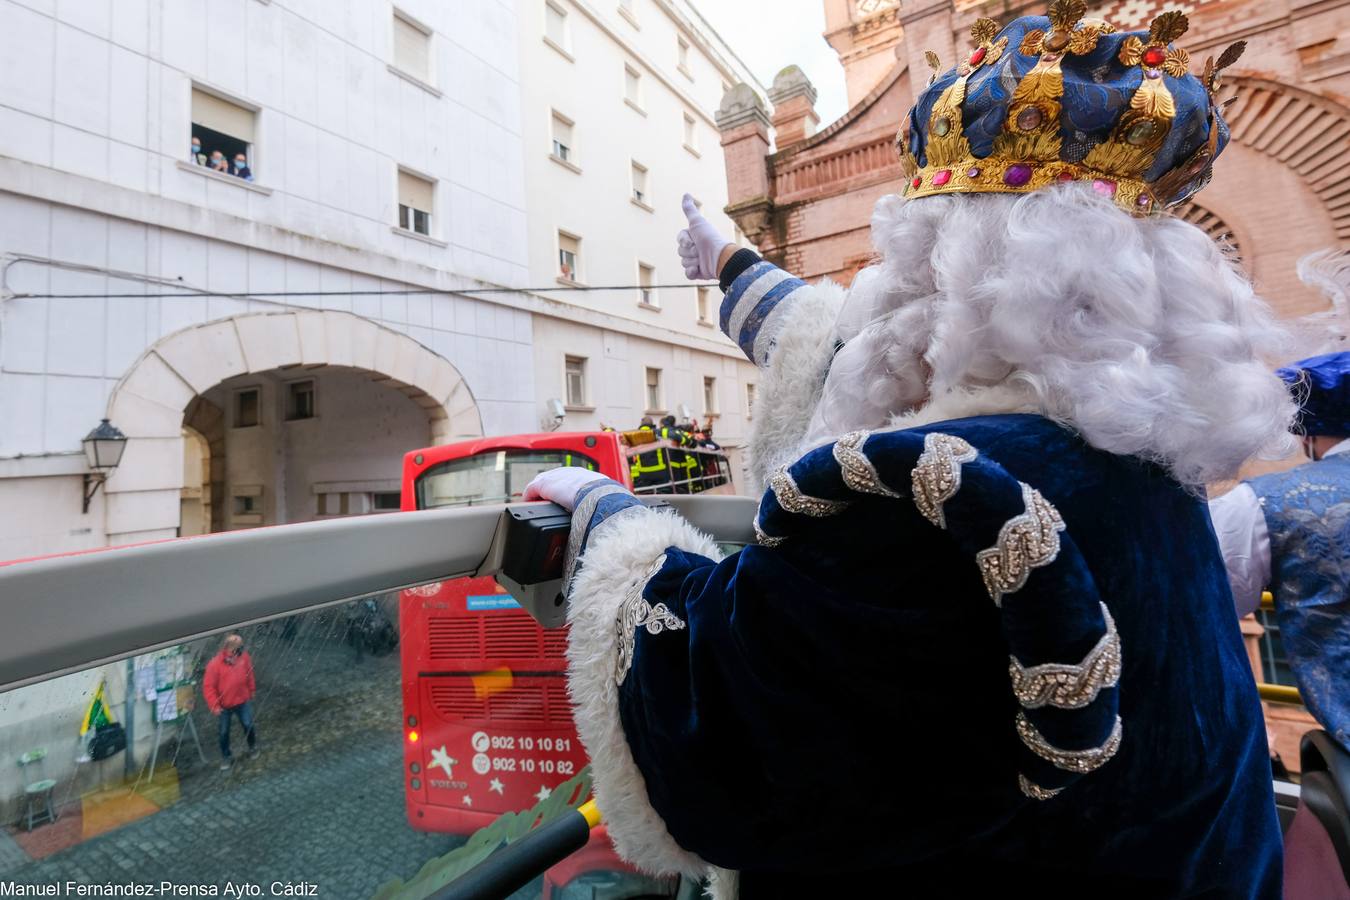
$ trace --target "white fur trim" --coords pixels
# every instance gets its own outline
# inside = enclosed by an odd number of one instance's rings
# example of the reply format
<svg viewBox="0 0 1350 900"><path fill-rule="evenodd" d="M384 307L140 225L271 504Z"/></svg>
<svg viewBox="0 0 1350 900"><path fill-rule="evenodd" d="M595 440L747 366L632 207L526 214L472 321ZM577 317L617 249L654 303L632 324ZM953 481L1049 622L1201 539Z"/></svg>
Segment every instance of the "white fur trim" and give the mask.
<svg viewBox="0 0 1350 900"><path fill-rule="evenodd" d="M834 323L846 291L834 282L824 281L794 290L788 309L781 311L781 325L775 333L776 344L762 373L751 426L747 471L749 492L753 495L765 490L768 473L796 459L813 411L820 400L826 370L833 353Z"/></svg>
<svg viewBox="0 0 1350 900"><path fill-rule="evenodd" d="M739 893L739 871L713 867L709 874L709 881L704 895L711 900L736 900Z"/></svg>
<svg viewBox="0 0 1350 900"><path fill-rule="evenodd" d="M654 561L671 546L719 560L723 557L713 540L670 511L647 511L639 523L629 516L599 524L591 533L569 596L568 620L571 627L568 645L569 687L578 734L591 759L594 794L618 854L626 861L653 874L681 874L696 878L706 875L710 865L677 844L650 803L644 779L633 758L618 713L616 624L620 605L645 576Z"/></svg>

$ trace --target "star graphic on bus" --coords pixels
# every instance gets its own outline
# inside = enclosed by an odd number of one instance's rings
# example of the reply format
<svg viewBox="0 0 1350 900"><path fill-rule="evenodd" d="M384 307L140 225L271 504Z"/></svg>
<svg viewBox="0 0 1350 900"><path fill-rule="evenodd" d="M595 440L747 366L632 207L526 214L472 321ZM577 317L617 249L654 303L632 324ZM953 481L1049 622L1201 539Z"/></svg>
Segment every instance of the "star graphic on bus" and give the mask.
<svg viewBox="0 0 1350 900"><path fill-rule="evenodd" d="M499 779L495 778L490 780L489 790L504 795L504 785Z"/></svg>
<svg viewBox="0 0 1350 900"><path fill-rule="evenodd" d="M446 745L443 744L440 748L431 750L431 754L432 760L427 768L442 767L446 774L446 778L453 778L453 772L452 767L459 762L448 755Z"/></svg>
<svg viewBox="0 0 1350 900"><path fill-rule="evenodd" d="M470 807L473 805L471 796L469 794L465 794L462 798L463 805Z"/></svg>
<svg viewBox="0 0 1350 900"><path fill-rule="evenodd" d="M551 794L551 790L546 786L541 786L540 791L535 794L536 799L540 801L546 800Z"/></svg>

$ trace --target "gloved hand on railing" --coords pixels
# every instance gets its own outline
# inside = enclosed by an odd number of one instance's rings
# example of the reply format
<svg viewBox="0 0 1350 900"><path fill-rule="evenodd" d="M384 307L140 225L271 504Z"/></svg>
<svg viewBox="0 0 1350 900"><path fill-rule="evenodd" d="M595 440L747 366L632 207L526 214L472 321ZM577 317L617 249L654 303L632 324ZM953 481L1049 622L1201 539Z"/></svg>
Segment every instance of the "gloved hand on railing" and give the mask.
<svg viewBox="0 0 1350 900"><path fill-rule="evenodd" d="M687 193L683 196L682 207L688 221L688 227L680 231L677 237L677 247L686 276L692 280L718 279L722 262L721 257L725 248L734 247L699 211L692 196Z"/></svg>
<svg viewBox="0 0 1350 900"><path fill-rule="evenodd" d="M600 473L576 466L566 466L545 471L536 476L526 487L523 496L526 501L545 500L555 503L570 512L574 510L578 493L587 485L598 480L606 480L607 476Z"/></svg>

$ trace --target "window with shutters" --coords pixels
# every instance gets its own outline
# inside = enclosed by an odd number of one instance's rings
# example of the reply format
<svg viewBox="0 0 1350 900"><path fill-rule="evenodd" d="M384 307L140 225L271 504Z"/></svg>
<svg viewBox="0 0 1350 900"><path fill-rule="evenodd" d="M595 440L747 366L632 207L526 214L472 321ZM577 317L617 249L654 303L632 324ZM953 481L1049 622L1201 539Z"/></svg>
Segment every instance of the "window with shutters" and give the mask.
<svg viewBox="0 0 1350 900"><path fill-rule="evenodd" d="M632 160L631 164L632 176L632 198L638 204L651 210L651 202L648 187L648 171L646 167Z"/></svg>
<svg viewBox="0 0 1350 900"><path fill-rule="evenodd" d="M716 377L703 377L703 412L705 416L714 415L718 412L717 402Z"/></svg>
<svg viewBox="0 0 1350 900"><path fill-rule="evenodd" d="M545 23L544 41L571 60L568 43L567 12L565 8L551 0L546 0L544 5Z"/></svg>
<svg viewBox="0 0 1350 900"><path fill-rule="evenodd" d="M709 288L701 286L696 288L697 298L697 306L698 324L711 325L710 312L710 299Z"/></svg>
<svg viewBox="0 0 1350 900"><path fill-rule="evenodd" d="M427 85L432 82L431 65L431 30L404 13L396 9L393 14L393 63L396 68Z"/></svg>
<svg viewBox="0 0 1350 900"><path fill-rule="evenodd" d="M625 64L625 102L632 107L640 112L642 111L641 73L630 65Z"/></svg>
<svg viewBox="0 0 1350 900"><path fill-rule="evenodd" d="M689 68L689 52L690 46L687 40L682 37L677 37L677 67L679 71L692 81L693 79L692 73Z"/></svg>
<svg viewBox="0 0 1350 900"><path fill-rule="evenodd" d="M645 391L646 413L663 412L661 384L662 370L658 368L645 367Z"/></svg>
<svg viewBox="0 0 1350 900"><path fill-rule="evenodd" d="M581 280L581 276L579 268L580 258L579 243L580 239L576 236L560 231L558 237L559 279L569 282L577 282Z"/></svg>
<svg viewBox="0 0 1350 900"><path fill-rule="evenodd" d="M753 416L756 394L756 387L754 383L747 383L745 386L746 418L752 418Z"/></svg>
<svg viewBox="0 0 1350 900"><path fill-rule="evenodd" d="M655 308L659 307L659 300L654 285L654 269L651 265L639 262L638 267L639 301L640 305Z"/></svg>
<svg viewBox="0 0 1350 900"><path fill-rule="evenodd" d="M683 115L683 141L685 149L698 155L696 122L693 116L686 112Z"/></svg>
<svg viewBox="0 0 1350 900"><path fill-rule="evenodd" d="M403 229L427 236L431 235L435 188L435 182L399 168L398 175L399 213L398 226Z"/></svg>
<svg viewBox="0 0 1350 900"><path fill-rule="evenodd" d="M552 156L563 162L575 163L573 145L573 122L555 111L552 115Z"/></svg>
<svg viewBox="0 0 1350 900"><path fill-rule="evenodd" d="M582 357L565 356L565 372L566 406L571 407L586 407L586 393L585 376L587 359Z"/></svg>
<svg viewBox="0 0 1350 900"><path fill-rule="evenodd" d="M225 174L243 174L235 166L235 160L246 159L250 178L255 175L252 149L255 139L257 111L227 99L194 85L191 94L191 136L194 147L190 161Z"/></svg>

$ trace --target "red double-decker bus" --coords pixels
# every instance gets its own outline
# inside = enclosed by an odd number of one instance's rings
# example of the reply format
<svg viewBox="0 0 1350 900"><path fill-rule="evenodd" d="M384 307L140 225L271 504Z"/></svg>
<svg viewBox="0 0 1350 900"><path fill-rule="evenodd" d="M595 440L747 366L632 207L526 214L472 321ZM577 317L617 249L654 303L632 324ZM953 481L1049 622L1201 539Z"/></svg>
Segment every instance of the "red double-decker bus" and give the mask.
<svg viewBox="0 0 1350 900"><path fill-rule="evenodd" d="M400 600L400 636L405 744L405 782L408 821L419 830L468 834L508 811L530 808L587 763L571 716L565 678L566 629L542 629L493 578L464 578L403 591ZM585 467L632 486L634 468L642 475L638 493L734 493L730 463L719 449L680 446L648 432L603 432L499 436L413 451L404 456L401 509L409 510L518 501L528 481L543 470L570 465ZM616 859L601 828L599 838L548 879L558 885L587 870L629 871Z"/></svg>

